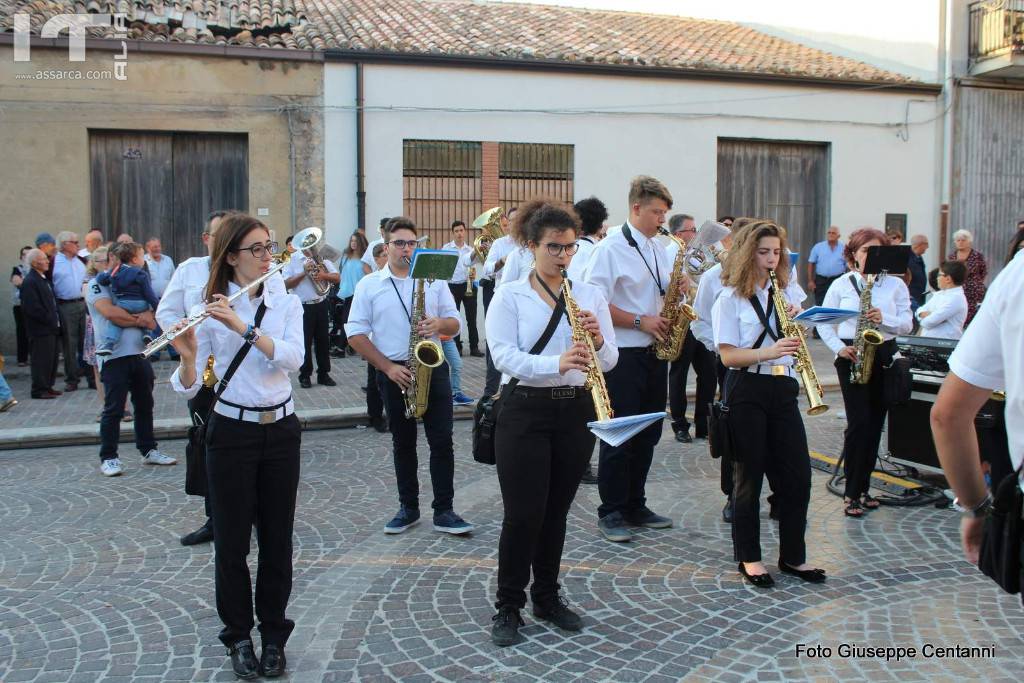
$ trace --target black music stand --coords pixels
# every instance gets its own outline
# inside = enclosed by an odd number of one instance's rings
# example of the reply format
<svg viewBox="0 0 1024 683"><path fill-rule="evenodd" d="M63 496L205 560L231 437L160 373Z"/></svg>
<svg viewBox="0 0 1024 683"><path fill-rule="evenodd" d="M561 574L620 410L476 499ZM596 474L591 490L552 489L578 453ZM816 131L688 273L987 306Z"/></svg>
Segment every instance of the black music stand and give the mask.
<svg viewBox="0 0 1024 683"><path fill-rule="evenodd" d="M868 248L865 266L863 275L876 275L882 273L894 275L901 275L906 272L912 252L910 245L888 245L884 246L872 246Z"/></svg>

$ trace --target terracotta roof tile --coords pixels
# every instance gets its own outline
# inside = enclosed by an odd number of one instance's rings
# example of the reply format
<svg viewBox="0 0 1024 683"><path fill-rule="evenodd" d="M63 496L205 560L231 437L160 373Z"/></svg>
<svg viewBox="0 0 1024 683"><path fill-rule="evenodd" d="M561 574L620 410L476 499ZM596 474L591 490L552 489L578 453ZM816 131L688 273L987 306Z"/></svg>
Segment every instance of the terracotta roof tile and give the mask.
<svg viewBox="0 0 1024 683"><path fill-rule="evenodd" d="M707 71L720 71L890 83L912 82L910 78L863 63L768 35L734 23L659 15L465 0L0 0L0 32L11 30L13 13L31 13L33 31L39 31L48 17L67 12L126 13L132 39L315 50L338 49L358 51L453 55L625 65ZM89 31L95 37L114 37L113 27Z"/></svg>

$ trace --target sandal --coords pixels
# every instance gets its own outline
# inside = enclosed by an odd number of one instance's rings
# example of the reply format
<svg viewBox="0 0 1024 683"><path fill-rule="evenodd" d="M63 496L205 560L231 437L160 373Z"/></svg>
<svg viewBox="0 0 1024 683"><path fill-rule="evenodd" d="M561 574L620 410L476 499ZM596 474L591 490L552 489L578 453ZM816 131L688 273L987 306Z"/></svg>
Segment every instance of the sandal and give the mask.
<svg viewBox="0 0 1024 683"><path fill-rule="evenodd" d="M881 504L879 500L873 497L868 494L864 494L862 498L862 506L869 510L874 510L879 508Z"/></svg>
<svg viewBox="0 0 1024 683"><path fill-rule="evenodd" d="M864 510L859 500L854 499L847 501L846 506L844 510L844 514L849 517L859 518L864 515Z"/></svg>

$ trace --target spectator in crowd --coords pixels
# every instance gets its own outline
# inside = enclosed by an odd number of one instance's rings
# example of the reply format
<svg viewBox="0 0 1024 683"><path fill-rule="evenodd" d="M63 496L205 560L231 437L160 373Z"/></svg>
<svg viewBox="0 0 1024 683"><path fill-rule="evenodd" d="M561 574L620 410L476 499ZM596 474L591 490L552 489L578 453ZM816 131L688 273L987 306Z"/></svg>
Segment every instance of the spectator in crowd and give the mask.
<svg viewBox="0 0 1024 683"><path fill-rule="evenodd" d="M733 225L735 218L729 215L725 215L718 218L717 222L731 229Z"/></svg>
<svg viewBox="0 0 1024 683"><path fill-rule="evenodd" d="M105 339L111 335L110 328L117 327L120 333L106 355L96 354L104 390L104 405L100 426L100 471L104 476L113 477L123 473L123 465L118 456L120 425L124 415L126 399L130 394L135 417L134 431L136 444L145 465L175 465L177 460L160 452L153 431L153 400L154 372L151 364L141 355L144 348L143 332L156 326L154 312L147 309L135 314L114 303L110 287L99 282L101 274L88 281L86 299L97 339ZM125 267L124 262L137 256L135 269L141 270L142 246L134 242L115 244L114 253L121 267Z"/></svg>
<svg viewBox="0 0 1024 683"><path fill-rule="evenodd" d="M332 356L343 358L347 356L347 337L344 331L344 325L347 321L356 284L365 275L373 271L369 266L362 261L368 244L364 234L356 230L350 238L348 246L341 258L339 266L340 280L337 296L338 302L333 319L333 328L331 333L332 343Z"/></svg>
<svg viewBox="0 0 1024 683"><path fill-rule="evenodd" d="M13 394L8 384L1 371L0 372L0 413L6 412L18 404L18 402L13 396Z"/></svg>
<svg viewBox="0 0 1024 683"><path fill-rule="evenodd" d="M1008 265L1020 250L1024 249L1024 227L1020 227L1011 240L1005 265Z"/></svg>
<svg viewBox="0 0 1024 683"><path fill-rule="evenodd" d="M78 254L79 258L86 259L97 249L103 244L103 236L101 231L95 229L88 232L83 238L85 245L79 250Z"/></svg>
<svg viewBox="0 0 1024 683"><path fill-rule="evenodd" d="M903 244L904 240L904 235L902 231L896 228L888 228L885 233L890 245L895 246Z"/></svg>
<svg viewBox="0 0 1024 683"><path fill-rule="evenodd" d="M834 225L829 227L826 233L826 240L816 243L812 248L807 260L807 279L808 289L815 295L815 303L820 306L832 282L846 272L846 262L844 256L844 244L840 242L840 228Z"/></svg>
<svg viewBox="0 0 1024 683"><path fill-rule="evenodd" d="M380 270L387 262L387 257L385 252L386 248L384 244L382 243L373 247L372 254L372 258L376 266L376 270Z"/></svg>
<svg viewBox="0 0 1024 683"><path fill-rule="evenodd" d="M962 336L963 326L967 313L967 301L962 287L966 274L966 268L963 263L956 261L946 261L939 267L936 277L936 284L939 290L923 305L918 309L915 315L920 324L922 336L952 339L958 339Z"/></svg>
<svg viewBox="0 0 1024 683"><path fill-rule="evenodd" d="M927 275L927 269L923 257L929 246L928 237L919 234L912 236L910 245L912 253L909 261L908 268L910 275L910 281L908 285L908 289L911 299L911 306L913 311L924 304Z"/></svg>
<svg viewBox="0 0 1024 683"><path fill-rule="evenodd" d="M58 343L61 332L59 313L51 282L47 275L49 264L46 253L37 247L26 254L26 261L31 269L26 275L21 287L22 310L30 345L32 384L30 396L34 399L52 399L63 393L54 389L58 359Z"/></svg>
<svg viewBox="0 0 1024 683"><path fill-rule="evenodd" d="M130 243L134 241L131 235L127 233L122 233L117 236L116 241L118 243Z"/></svg>
<svg viewBox="0 0 1024 683"><path fill-rule="evenodd" d="M152 288L150 277L146 271L142 245L132 242L123 242L115 245L112 251L118 262L110 271L101 272L94 278L101 287L108 288L114 305L130 313L137 314L147 311L155 313L159 300ZM105 333L99 337L95 352L97 356L109 356L121 338L122 330L115 320L109 320L105 327ZM143 344L148 344L154 331L151 327L142 337ZM132 328L138 327L133 323Z"/></svg>
<svg viewBox="0 0 1024 683"><path fill-rule="evenodd" d="M18 263L13 267L10 279L12 286L12 299L13 313L16 329L16 339L17 363L20 368L28 365L29 353L29 343L22 311L20 289L25 277L31 268L26 261L26 254L32 250L32 246L23 246L19 253Z"/></svg>
<svg viewBox="0 0 1024 683"><path fill-rule="evenodd" d="M56 242L53 236L47 232L41 232L36 237L35 244L37 248L43 251L48 261L48 268L46 272L47 279L50 281L52 288L53 271L55 256L57 252Z"/></svg>
<svg viewBox="0 0 1024 683"><path fill-rule="evenodd" d="M62 332L62 349L64 357L65 393L77 390L80 377L84 374L79 361L85 330L86 307L82 294L82 285L86 279L86 264L78 257L79 245L78 235L69 231L61 231L56 238L59 252L55 255L52 274L52 287L57 300ZM94 385L91 376L86 375L89 386Z"/></svg>
<svg viewBox="0 0 1024 683"><path fill-rule="evenodd" d="M145 263L148 270L152 288L158 299L161 298L174 273L175 265L172 259L162 253L162 244L160 239L152 236L146 243ZM169 344L167 348L171 360L178 360L178 354ZM151 361L159 360L160 353L159 351L149 357ZM163 333L159 324L154 333L156 337Z"/></svg>
<svg viewBox="0 0 1024 683"><path fill-rule="evenodd" d="M950 254L947 260L955 260L963 262L967 269L967 275L963 287L968 303L968 314L964 327L969 326L981 303L986 293L987 265L985 257L979 252L973 248L973 236L969 231L961 229L956 231L953 236L955 248Z"/></svg>

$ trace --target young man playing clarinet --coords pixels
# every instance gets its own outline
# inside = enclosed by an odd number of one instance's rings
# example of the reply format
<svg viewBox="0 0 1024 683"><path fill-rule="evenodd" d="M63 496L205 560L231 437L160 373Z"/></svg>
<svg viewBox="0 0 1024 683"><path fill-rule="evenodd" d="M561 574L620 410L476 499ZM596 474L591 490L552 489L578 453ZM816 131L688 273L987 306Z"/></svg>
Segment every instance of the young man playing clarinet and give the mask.
<svg viewBox="0 0 1024 683"><path fill-rule="evenodd" d="M391 219L386 237L387 263L382 269L365 277L357 284L345 329L352 347L375 368L393 442L393 455L400 502L399 512L385 527L385 533L398 534L419 522L420 515L416 444L417 434L415 418L405 416L404 390L411 390L414 378L407 365L416 281L410 277L410 262L417 243L418 234L414 223L407 217ZM453 423L452 392L447 363L443 363L431 371L426 410L423 416L424 431L430 448L430 470L433 493L433 526L435 530L457 535L471 532L474 528L453 511L454 485ZM459 315L446 281L437 280L425 285L424 317L418 324L416 332L419 339L431 339L440 346L439 335L453 336L460 331Z"/></svg>
<svg viewBox="0 0 1024 683"><path fill-rule="evenodd" d="M672 204L671 194L659 180L648 176L639 176L632 181L629 194L630 218L622 227L597 244L590 262L584 270L584 281L599 286L606 295L619 349L619 363L605 377L615 417L665 411L668 364L655 355L655 342L662 340L669 331L668 319L660 316L664 294L671 278L671 263L662 244L655 238ZM619 446L612 447L602 441L599 455L598 482L601 504L598 511L600 533L611 542L629 542L632 537L629 525L657 529L672 527L673 521L650 510L646 504L645 482L652 463L654 448L661 436L662 421L658 420Z"/></svg>

